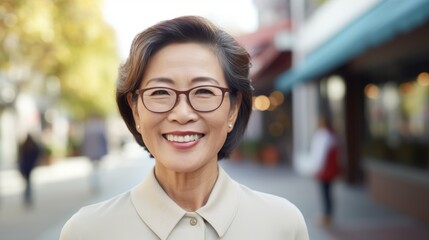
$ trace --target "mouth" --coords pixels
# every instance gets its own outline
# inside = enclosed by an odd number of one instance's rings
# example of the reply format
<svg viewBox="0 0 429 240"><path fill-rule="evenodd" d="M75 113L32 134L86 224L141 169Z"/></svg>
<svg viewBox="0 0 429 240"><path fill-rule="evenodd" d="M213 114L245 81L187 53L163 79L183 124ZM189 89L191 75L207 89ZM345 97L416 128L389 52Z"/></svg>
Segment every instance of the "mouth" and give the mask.
<svg viewBox="0 0 429 240"><path fill-rule="evenodd" d="M169 134L163 134L163 137L168 141L172 142L183 143L194 142L204 137L204 134L187 134L183 135Z"/></svg>

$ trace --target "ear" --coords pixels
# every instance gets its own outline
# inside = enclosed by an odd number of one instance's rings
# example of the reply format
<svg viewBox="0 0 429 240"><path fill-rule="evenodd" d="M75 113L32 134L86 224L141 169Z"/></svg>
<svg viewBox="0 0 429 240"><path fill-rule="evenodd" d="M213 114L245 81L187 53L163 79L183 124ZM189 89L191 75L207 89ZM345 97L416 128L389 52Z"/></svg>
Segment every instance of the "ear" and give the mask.
<svg viewBox="0 0 429 240"><path fill-rule="evenodd" d="M128 94L127 92L127 102L130 107L131 110L133 114L134 121L136 126L139 124L140 118L139 120L138 105L138 101L133 100L133 93L129 92ZM139 128L136 127L137 131L139 131Z"/></svg>
<svg viewBox="0 0 429 240"><path fill-rule="evenodd" d="M242 97L241 93L238 93L234 102L231 106L231 107L228 118L228 126L232 126L230 127L228 127L228 133L232 131L234 127L234 125L237 119L241 103L242 99Z"/></svg>

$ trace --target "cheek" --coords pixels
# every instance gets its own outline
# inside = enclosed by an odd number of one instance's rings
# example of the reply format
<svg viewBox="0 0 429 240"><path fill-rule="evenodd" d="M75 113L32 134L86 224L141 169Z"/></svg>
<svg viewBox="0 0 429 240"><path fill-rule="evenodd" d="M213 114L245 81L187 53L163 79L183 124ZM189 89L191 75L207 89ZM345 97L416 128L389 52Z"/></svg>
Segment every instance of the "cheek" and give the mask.
<svg viewBox="0 0 429 240"><path fill-rule="evenodd" d="M228 132L228 112L226 111L222 111L222 113L216 114L212 117L211 118L207 118L209 122L212 133L213 131L218 137L222 137L222 142L226 136Z"/></svg>
<svg viewBox="0 0 429 240"><path fill-rule="evenodd" d="M161 122L160 114L153 114L149 112L139 109L139 118L136 122L140 125L140 131L139 131L143 138L148 135L153 134L156 129L154 128L158 125L157 124Z"/></svg>
<svg viewBox="0 0 429 240"><path fill-rule="evenodd" d="M224 120L223 122L218 124L217 127L212 129L212 130L214 134L212 134L212 143L215 150L216 148L216 152L220 151L220 150L225 143L228 134L228 130L227 125Z"/></svg>

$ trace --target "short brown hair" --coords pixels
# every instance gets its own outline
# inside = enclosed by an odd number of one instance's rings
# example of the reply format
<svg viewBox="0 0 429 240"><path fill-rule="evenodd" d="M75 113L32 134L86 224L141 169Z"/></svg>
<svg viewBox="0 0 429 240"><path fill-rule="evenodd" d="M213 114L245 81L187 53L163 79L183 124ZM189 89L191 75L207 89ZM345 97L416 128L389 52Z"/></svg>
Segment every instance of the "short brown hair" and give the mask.
<svg viewBox="0 0 429 240"><path fill-rule="evenodd" d="M249 77L250 57L246 50L230 35L217 27L212 23L204 18L196 16L185 16L161 22L153 26L138 34L133 40L128 58L125 63L120 66L116 92L116 99L120 113L129 129L139 145L143 146L148 151L139 132L136 128L131 107L128 103L127 98L128 93L132 93L135 97L135 91L139 88L149 61L161 48L173 43L183 43L192 42L204 44L211 48L218 57L228 86L231 91L232 100L231 105L239 95L241 98L241 103L234 129L229 133L223 146L218 154L218 159L222 159L228 157L232 151L239 143L246 128L252 109L252 94L253 90ZM138 98L133 97L134 101Z"/></svg>

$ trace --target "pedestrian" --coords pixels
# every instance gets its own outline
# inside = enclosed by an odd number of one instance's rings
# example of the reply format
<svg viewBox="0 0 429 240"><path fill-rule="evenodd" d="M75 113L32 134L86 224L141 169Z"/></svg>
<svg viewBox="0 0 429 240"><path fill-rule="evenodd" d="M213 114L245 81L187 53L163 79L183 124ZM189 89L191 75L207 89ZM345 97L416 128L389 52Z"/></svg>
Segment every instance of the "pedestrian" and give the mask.
<svg viewBox="0 0 429 240"><path fill-rule="evenodd" d="M18 154L18 164L19 170L21 174L25 181L25 188L23 196L24 204L29 207L33 205L32 191L31 174L34 168L35 168L42 153L42 148L35 140L31 134L27 134L27 135L23 143L19 145Z"/></svg>
<svg viewBox="0 0 429 240"><path fill-rule="evenodd" d="M331 225L332 221L334 207L334 203L332 191L333 182L340 175L339 156L339 151L337 139L332 127L331 121L325 116L321 115L318 119L318 126L313 136L311 144L311 158L313 159L315 166L315 177L318 183L320 189L321 201L323 208L323 216L319 224L324 227Z"/></svg>
<svg viewBox="0 0 429 240"><path fill-rule="evenodd" d="M252 86L248 78L250 65L249 54L229 35L204 18L193 16L185 16L158 23L137 35L133 41L128 59L120 68L116 97L121 115L137 142L147 150L155 160L155 166L142 182L129 191L104 202L82 208L63 227L60 239L175 239L275 239L308 239L306 224L300 210L286 199L252 190L236 182L218 165L218 161L228 157L244 133L252 108Z"/></svg>
<svg viewBox="0 0 429 240"><path fill-rule="evenodd" d="M92 167L92 171L90 177L91 188L94 192L98 191L100 187L99 178L100 164L101 160L108 152L108 146L106 130L105 124L103 120L100 116L94 115L87 122L85 127L84 136L82 144L82 151L83 155L87 157L91 161Z"/></svg>

